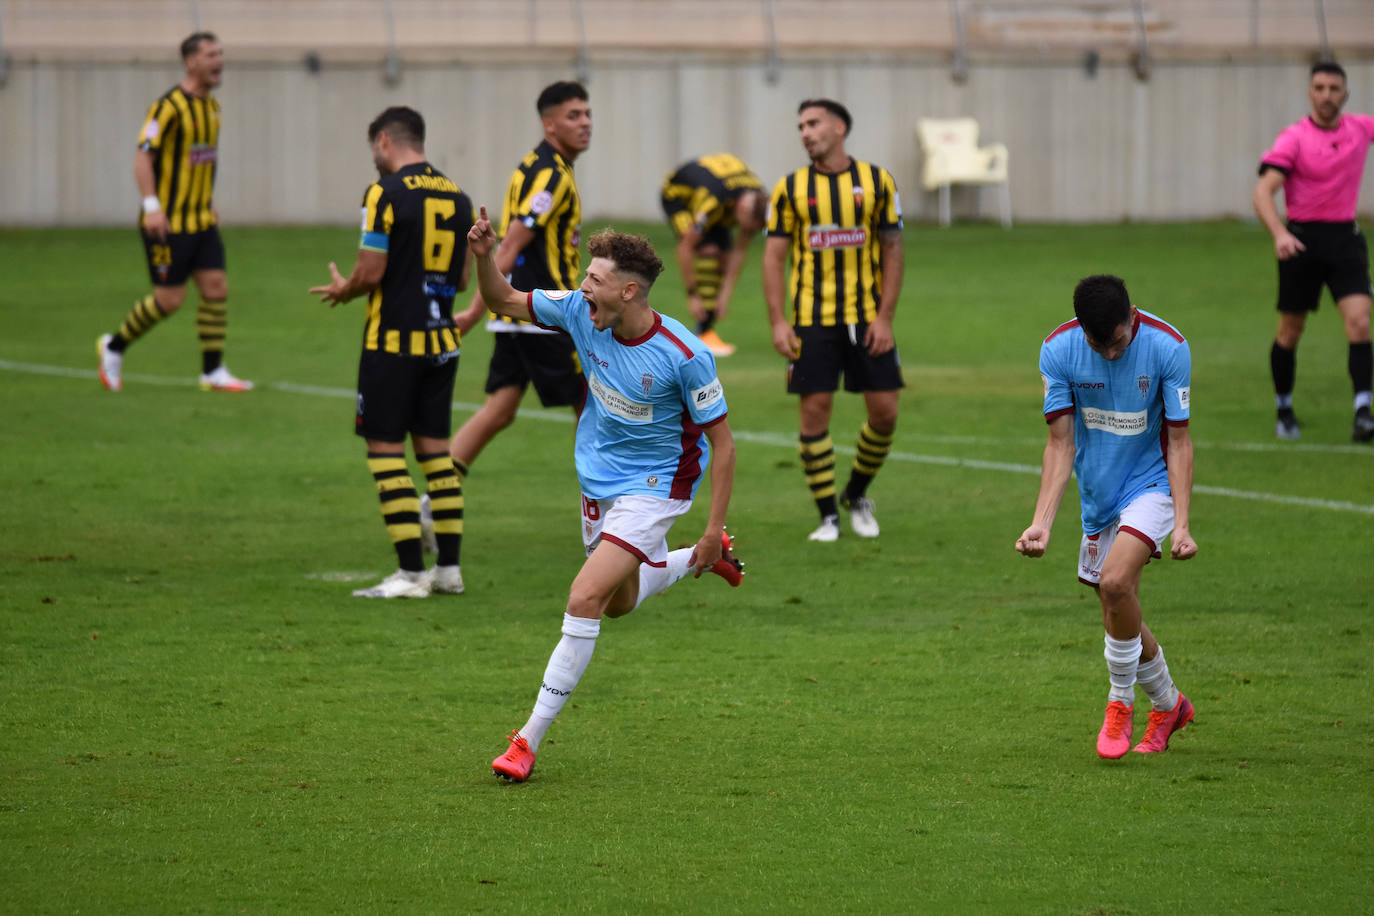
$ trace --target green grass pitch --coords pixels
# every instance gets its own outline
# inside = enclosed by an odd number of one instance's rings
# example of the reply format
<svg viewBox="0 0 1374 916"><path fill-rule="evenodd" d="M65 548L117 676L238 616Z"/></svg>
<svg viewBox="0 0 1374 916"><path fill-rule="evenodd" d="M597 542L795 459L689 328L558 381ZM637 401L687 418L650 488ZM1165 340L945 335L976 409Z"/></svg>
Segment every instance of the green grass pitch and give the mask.
<svg viewBox="0 0 1374 916"><path fill-rule="evenodd" d="M749 573L742 588L689 579L603 631L590 668L547 740L529 784L499 783L487 766L530 710L581 555L567 411L529 410L480 457L466 483L465 596L416 602L355 601L348 590L395 567L351 417L362 303L330 310L306 294L332 260L352 264L353 230L230 228L230 367L259 385L246 396L200 393L192 304L128 351L125 391L109 395L95 380L94 344L147 288L132 230L0 231L0 443L5 483L0 558L0 912L727 913L1358 913L1370 907L1369 813L1374 807L1374 698L1370 678L1374 449L1352 445L1345 342L1329 299L1311 321L1299 355L1300 443L1275 442L1267 363L1275 279L1268 237L1254 224L1195 225L910 227L897 333L907 383L894 453L872 488L884 533L876 542L806 543L815 522L796 457L796 401L785 394L761 299L758 245L721 334L741 349L720 364L740 453L730 525ZM1022 559L1011 546L1031 516L1044 437L1036 362L1040 339L1068 316L1074 281L1096 271L1123 275L1137 303L1178 326L1192 343L1196 561L1152 563L1143 576L1143 606L1198 717L1165 754L1104 763L1092 750L1107 691L1098 603L1075 579L1077 499L1067 497L1046 559ZM480 403L491 338L479 329L463 342L454 424ZM857 397L839 396L832 429L846 470L862 411ZM681 286L671 265L653 297L659 309L681 315ZM669 539L694 541L704 518L704 499ZM662 226L624 226L649 233L665 257L672 249Z"/></svg>

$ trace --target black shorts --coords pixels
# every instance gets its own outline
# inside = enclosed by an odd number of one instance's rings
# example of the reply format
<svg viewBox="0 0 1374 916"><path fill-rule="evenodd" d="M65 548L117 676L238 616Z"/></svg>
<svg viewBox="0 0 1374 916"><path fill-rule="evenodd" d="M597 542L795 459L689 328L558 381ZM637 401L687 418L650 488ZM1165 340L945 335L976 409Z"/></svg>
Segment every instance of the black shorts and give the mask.
<svg viewBox="0 0 1374 916"><path fill-rule="evenodd" d="M447 439L451 434L452 398L459 355L427 357L402 356L373 350L364 350L361 355L358 375L355 432L364 438L387 442L404 442L408 434Z"/></svg>
<svg viewBox="0 0 1374 916"><path fill-rule="evenodd" d="M1318 308L1323 284L1327 287L1336 301L1351 295L1371 295L1371 287L1367 244L1356 223L1298 222L1289 221L1288 229L1307 247L1292 258L1278 262L1279 287L1277 307L1280 312L1298 313L1314 311Z"/></svg>
<svg viewBox="0 0 1374 916"><path fill-rule="evenodd" d="M225 251L217 226L200 232L168 234L164 243L147 234L140 232L144 243L150 278L155 286L183 286L192 272L202 270L224 270L226 266Z"/></svg>
<svg viewBox="0 0 1374 916"><path fill-rule="evenodd" d="M844 375L844 390L852 392L901 390L904 386L896 347L877 357L870 356L863 344L866 324L845 326L817 326L795 327L794 331L801 341L800 355L788 365L787 392L795 394L837 391L840 374Z"/></svg>
<svg viewBox="0 0 1374 916"><path fill-rule="evenodd" d="M683 201L661 195L661 205L676 236L680 239L693 226L693 214ZM697 247L698 250L713 246L724 252L732 249L733 241L731 229L725 225L718 223L707 229Z"/></svg>
<svg viewBox="0 0 1374 916"><path fill-rule="evenodd" d="M523 389L532 382L543 407L574 406L582 402L585 389L585 381L571 337L563 333L547 334L521 332L496 332L485 390L489 394L501 388L514 386Z"/></svg>

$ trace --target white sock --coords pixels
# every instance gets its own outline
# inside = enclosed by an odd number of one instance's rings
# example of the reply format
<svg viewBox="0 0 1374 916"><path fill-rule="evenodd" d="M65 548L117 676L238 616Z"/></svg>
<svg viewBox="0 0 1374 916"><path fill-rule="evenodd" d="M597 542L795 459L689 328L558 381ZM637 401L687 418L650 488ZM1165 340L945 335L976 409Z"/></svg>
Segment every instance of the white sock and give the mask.
<svg viewBox="0 0 1374 916"><path fill-rule="evenodd" d="M689 570L688 562L694 548L683 548L668 552L666 567L655 567L643 562L639 568L639 589L635 609L648 598L665 590L685 576Z"/></svg>
<svg viewBox="0 0 1374 916"><path fill-rule="evenodd" d="M1137 671L1137 681L1149 697L1155 710L1172 711L1178 702L1179 693L1171 678L1162 648L1152 660L1140 662Z"/></svg>
<svg viewBox="0 0 1374 916"><path fill-rule="evenodd" d="M1293 404L1292 393L1286 394L1276 394L1275 399L1276 407L1279 409L1291 409Z"/></svg>
<svg viewBox="0 0 1374 916"><path fill-rule="evenodd" d="M1134 686L1136 682L1141 650L1141 639L1139 635L1129 640L1118 640L1106 634L1104 656L1107 662L1111 687L1109 694L1109 702L1118 701L1130 706L1134 700Z"/></svg>
<svg viewBox="0 0 1374 916"><path fill-rule="evenodd" d="M563 707L591 660L600 626L600 620L576 617L565 613L562 630L563 636L550 658L534 708L529 720L518 732L529 744L531 751L536 751L547 730Z"/></svg>
<svg viewBox="0 0 1374 916"><path fill-rule="evenodd" d="M1354 400L1354 409L1357 411L1363 407L1370 407L1374 401L1374 395L1369 391L1361 391L1355 393Z"/></svg>

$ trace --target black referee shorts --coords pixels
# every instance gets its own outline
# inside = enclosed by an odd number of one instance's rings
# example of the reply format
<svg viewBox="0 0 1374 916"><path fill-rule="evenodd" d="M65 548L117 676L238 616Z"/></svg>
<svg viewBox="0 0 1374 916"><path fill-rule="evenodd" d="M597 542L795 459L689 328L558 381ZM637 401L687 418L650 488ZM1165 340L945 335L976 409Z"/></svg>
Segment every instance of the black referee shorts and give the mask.
<svg viewBox="0 0 1374 916"><path fill-rule="evenodd" d="M1288 229L1307 247L1292 258L1278 262L1279 287L1277 307L1280 312L1297 313L1315 311L1319 305L1322 287L1327 286L1336 302L1349 295L1371 295L1371 283L1366 240L1356 223L1304 222L1289 221Z"/></svg>

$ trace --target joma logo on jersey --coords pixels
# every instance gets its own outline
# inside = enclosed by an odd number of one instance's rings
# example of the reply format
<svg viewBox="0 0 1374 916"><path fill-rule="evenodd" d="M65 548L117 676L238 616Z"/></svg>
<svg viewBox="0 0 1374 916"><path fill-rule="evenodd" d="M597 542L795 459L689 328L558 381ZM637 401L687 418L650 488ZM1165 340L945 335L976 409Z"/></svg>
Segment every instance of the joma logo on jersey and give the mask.
<svg viewBox="0 0 1374 916"><path fill-rule="evenodd" d="M808 232L807 241L808 247L813 250L823 250L843 248L855 248L862 247L867 243L868 235L865 227L846 228L832 227L815 227Z"/></svg>

